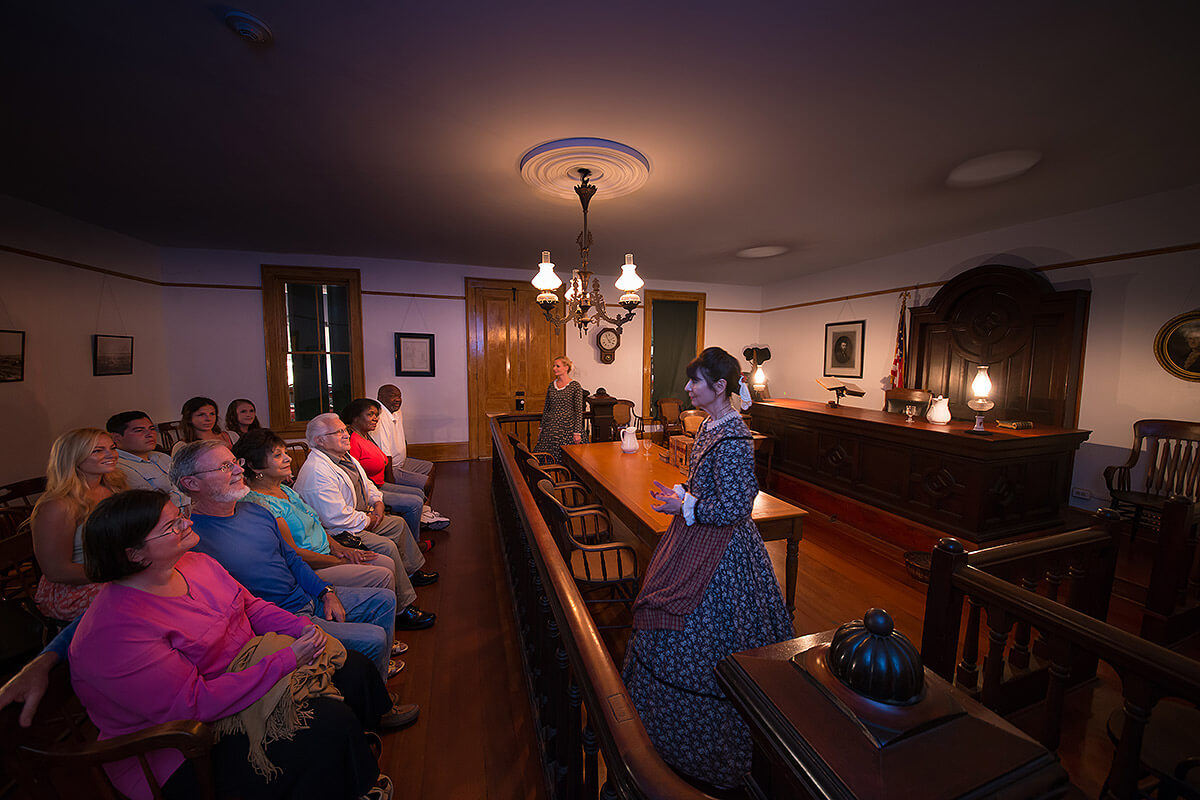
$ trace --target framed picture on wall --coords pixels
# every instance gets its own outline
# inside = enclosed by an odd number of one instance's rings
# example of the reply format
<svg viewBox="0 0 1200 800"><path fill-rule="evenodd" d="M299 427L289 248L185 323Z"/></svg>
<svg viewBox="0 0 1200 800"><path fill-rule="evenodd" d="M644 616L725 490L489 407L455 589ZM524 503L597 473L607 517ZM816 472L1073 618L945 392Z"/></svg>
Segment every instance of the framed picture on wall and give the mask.
<svg viewBox="0 0 1200 800"><path fill-rule="evenodd" d="M1179 315L1167 321L1158 332L1153 345L1154 353L1162 368L1176 377L1186 380L1200 382L1200 308Z"/></svg>
<svg viewBox="0 0 1200 800"><path fill-rule="evenodd" d="M93 335L93 376L128 375L133 373L133 336L124 336L102 335Z"/></svg>
<svg viewBox="0 0 1200 800"><path fill-rule="evenodd" d="M825 324L824 376L863 378L863 357L865 330L865 320L830 323Z"/></svg>
<svg viewBox="0 0 1200 800"><path fill-rule="evenodd" d="M24 351L25 331L0 330L0 382L19 382L24 380Z"/></svg>
<svg viewBox="0 0 1200 800"><path fill-rule="evenodd" d="M410 333L395 333L396 375L407 377L434 377L435 371L434 334Z"/></svg>

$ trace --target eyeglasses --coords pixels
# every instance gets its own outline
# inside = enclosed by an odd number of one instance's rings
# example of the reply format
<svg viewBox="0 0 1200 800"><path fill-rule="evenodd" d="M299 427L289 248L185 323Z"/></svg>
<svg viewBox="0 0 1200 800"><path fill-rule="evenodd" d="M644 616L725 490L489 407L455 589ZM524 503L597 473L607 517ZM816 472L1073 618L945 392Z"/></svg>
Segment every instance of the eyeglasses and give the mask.
<svg viewBox="0 0 1200 800"><path fill-rule="evenodd" d="M179 508L179 516L166 525L163 533L148 537L143 541L147 542L170 535L174 535L178 537L182 536L191 524L191 506L190 505Z"/></svg>
<svg viewBox="0 0 1200 800"><path fill-rule="evenodd" d="M337 436L346 435L350 435L350 431L345 427L343 427L338 429L326 432L318 436L326 436L333 435Z"/></svg>
<svg viewBox="0 0 1200 800"><path fill-rule="evenodd" d="M225 462L215 468L197 471L191 474L195 475L213 472L219 472L232 473L235 468L243 467L245 463L245 459L239 458L233 461Z"/></svg>

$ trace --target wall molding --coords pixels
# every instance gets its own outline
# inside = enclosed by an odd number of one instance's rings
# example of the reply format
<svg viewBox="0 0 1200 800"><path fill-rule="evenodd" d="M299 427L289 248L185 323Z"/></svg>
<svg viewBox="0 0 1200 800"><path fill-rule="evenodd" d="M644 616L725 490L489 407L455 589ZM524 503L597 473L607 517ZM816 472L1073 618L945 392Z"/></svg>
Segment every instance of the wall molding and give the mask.
<svg viewBox="0 0 1200 800"><path fill-rule="evenodd" d="M420 443L408 443L408 454L414 457L436 462L443 461L458 461L469 460L469 442L464 441L460 442Z"/></svg>

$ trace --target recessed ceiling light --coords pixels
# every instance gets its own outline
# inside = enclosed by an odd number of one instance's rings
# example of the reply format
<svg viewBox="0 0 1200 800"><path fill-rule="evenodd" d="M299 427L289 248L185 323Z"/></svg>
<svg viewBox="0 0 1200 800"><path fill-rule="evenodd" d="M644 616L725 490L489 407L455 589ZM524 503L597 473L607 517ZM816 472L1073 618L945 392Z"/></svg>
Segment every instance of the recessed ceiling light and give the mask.
<svg viewBox="0 0 1200 800"><path fill-rule="evenodd" d="M961 163L950 172L946 180L946 186L953 188L971 188L991 185L1015 178L1025 173L1041 160L1043 154L1034 150L1012 150L992 153L974 158Z"/></svg>
<svg viewBox="0 0 1200 800"><path fill-rule="evenodd" d="M753 259L757 259L768 258L778 256L787 252L791 249L787 246L775 245L768 245L751 247L739 250L735 254L738 258Z"/></svg>
<svg viewBox="0 0 1200 800"><path fill-rule="evenodd" d="M267 24L260 19L250 14L238 10L230 9L224 15L225 22L236 34L251 44L260 47L265 47L272 44L274 40L273 33Z"/></svg>

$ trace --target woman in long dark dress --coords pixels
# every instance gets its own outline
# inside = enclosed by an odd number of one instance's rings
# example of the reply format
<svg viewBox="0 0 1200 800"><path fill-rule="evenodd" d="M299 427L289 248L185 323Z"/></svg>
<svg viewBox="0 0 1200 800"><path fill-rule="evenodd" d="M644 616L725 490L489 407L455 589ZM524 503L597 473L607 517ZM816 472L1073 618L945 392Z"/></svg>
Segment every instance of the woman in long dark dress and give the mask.
<svg viewBox="0 0 1200 800"><path fill-rule="evenodd" d="M580 384L569 377L574 368L572 362L563 355L553 360L552 369L555 378L549 384L540 426L539 437L535 447L536 451L548 453L556 463L561 463L560 446L582 443L584 399L587 393Z"/></svg>
<svg viewBox="0 0 1200 800"><path fill-rule="evenodd" d="M721 788L737 785L750 766L751 742L748 730L715 681L715 663L734 652L768 645L795 636L768 554L750 515L757 490L751 433L730 402L730 395L739 391L741 375L735 358L719 348L707 348L689 365L687 390L693 405L709 413L689 451L690 476L686 486L667 487L657 482L651 493L658 511L674 517L648 565L641 592L634 605L634 634L627 648L623 678L657 752L679 772Z"/></svg>

